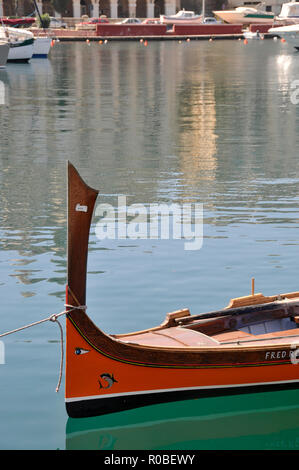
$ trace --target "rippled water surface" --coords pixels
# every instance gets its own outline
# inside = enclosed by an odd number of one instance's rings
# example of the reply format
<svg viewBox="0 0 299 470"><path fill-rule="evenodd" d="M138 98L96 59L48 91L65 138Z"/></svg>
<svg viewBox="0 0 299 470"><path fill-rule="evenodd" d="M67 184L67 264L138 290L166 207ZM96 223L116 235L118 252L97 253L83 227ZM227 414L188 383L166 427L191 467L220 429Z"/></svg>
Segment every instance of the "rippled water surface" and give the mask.
<svg viewBox="0 0 299 470"><path fill-rule="evenodd" d="M106 332L120 333L154 326L164 319L166 312L188 306L193 313L225 307L231 298L251 293L251 278L255 276L256 290L268 295L299 290L298 267L299 244L298 219L299 197L299 105L291 104L292 82L299 79L299 55L287 44L266 40L245 44L240 41L149 42L147 47L138 42L112 42L107 44L59 43L52 49L50 60L35 60L23 65L9 64L0 74L6 90L6 105L0 105L0 251L1 333L63 310L66 275L66 159L75 164L90 185L100 190L98 204L104 202L116 207L119 195L126 196L128 205L203 203L203 245L199 251L184 250L184 240L141 239L99 240L94 233L98 217L94 218L90 242L87 302L89 315ZM60 355L59 330L55 324L47 323L5 338L5 364L0 366L0 448L5 449L110 448L132 448L133 434L129 436L124 425L131 423L141 448L246 448L294 449L299 447L298 410L298 392L284 395L282 408L280 394L272 401L264 395L249 402L227 401L198 405L195 414L180 404L173 405L169 425L170 405L160 406L150 416L157 416L152 432L148 432L148 410L129 413L124 423L124 417L74 423L68 419L64 407L63 389L56 395ZM197 420L194 435L187 434L184 442L165 440L167 426L182 433L190 429L190 414ZM199 430L210 422L208 436ZM106 430L103 435L93 434L100 429Z"/></svg>

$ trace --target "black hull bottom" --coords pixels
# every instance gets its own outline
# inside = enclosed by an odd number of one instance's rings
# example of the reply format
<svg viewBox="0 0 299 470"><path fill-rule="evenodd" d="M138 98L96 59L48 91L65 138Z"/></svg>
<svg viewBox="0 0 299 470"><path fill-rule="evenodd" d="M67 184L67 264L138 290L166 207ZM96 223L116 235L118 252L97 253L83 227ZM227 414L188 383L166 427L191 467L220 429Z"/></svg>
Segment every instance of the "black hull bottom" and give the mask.
<svg viewBox="0 0 299 470"><path fill-rule="evenodd" d="M156 393L141 394L108 398L90 399L71 402L66 402L66 409L69 417L74 418L80 418L96 416L152 405L176 401L223 396L247 394L271 391L278 391L295 389L299 389L299 382L293 383L260 385L237 387L215 388L200 390L175 391Z"/></svg>

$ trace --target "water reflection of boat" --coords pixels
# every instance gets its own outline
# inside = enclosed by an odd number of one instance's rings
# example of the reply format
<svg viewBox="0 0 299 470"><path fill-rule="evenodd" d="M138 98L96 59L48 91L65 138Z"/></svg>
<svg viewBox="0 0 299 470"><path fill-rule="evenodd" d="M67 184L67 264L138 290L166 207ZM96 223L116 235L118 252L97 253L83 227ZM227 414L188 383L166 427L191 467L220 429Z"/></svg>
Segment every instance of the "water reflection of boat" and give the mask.
<svg viewBox="0 0 299 470"><path fill-rule="evenodd" d="M149 406L141 409L130 410L98 417L77 419L69 418L66 427L66 450L129 450L178 449L182 450L191 449L215 449L290 450L297 448L296 444L299 428L299 414L298 391L286 391L246 395L236 397L212 398Z"/></svg>
<svg viewBox="0 0 299 470"><path fill-rule="evenodd" d="M260 24L273 23L275 15L271 12L268 12L254 8L250 7L238 7L233 10L227 10L213 11L214 15L220 18L227 23L234 24Z"/></svg>

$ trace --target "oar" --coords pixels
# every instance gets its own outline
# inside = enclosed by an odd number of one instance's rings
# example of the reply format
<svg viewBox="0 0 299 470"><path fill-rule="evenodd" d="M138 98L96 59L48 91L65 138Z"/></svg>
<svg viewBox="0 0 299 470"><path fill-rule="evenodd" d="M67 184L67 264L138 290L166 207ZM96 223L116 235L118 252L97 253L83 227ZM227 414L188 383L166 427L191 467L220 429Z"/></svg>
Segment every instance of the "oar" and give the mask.
<svg viewBox="0 0 299 470"><path fill-rule="evenodd" d="M229 316L237 316L243 314L257 312L275 311L283 309L287 309L289 307L299 307L299 300L288 301L282 300L278 300L265 304L259 304L246 306L242 307L228 308L196 315L191 315L193 316L178 319L178 323L182 322L185 324L192 323L196 320L201 320L210 319L218 317Z"/></svg>

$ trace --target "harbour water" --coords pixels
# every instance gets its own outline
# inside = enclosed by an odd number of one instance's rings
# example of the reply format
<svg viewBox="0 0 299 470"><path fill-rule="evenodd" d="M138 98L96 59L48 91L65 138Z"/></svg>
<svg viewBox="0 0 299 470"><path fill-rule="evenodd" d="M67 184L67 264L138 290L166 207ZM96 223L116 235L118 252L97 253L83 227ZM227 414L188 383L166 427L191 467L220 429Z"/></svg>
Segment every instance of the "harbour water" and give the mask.
<svg viewBox="0 0 299 470"><path fill-rule="evenodd" d="M0 276L1 310L0 333L31 323L63 310L66 278L66 160L70 159L90 185L100 190L99 203L104 202L116 207L118 196L126 196L128 204L203 204L203 244L200 250L184 250L184 239L100 239L95 235L98 217L94 217L90 242L87 301L89 315L100 328L109 333L120 333L142 329L161 323L167 312L187 306L193 314L226 306L231 298L250 294L251 278L255 278L256 291L269 295L298 290L299 219L299 108L295 94L299 72L299 57L293 48L278 41L266 40L245 44L241 41L149 42L147 48L140 42L76 43L57 43L48 60L33 60L28 64L9 65L0 72L0 79L5 88L5 103L0 105ZM63 389L54 393L59 373L60 347L58 326L49 322L4 338L5 364L0 364L0 449L61 449L70 448L127 449L299 449L298 391L173 403L97 418L70 420L65 413Z"/></svg>

